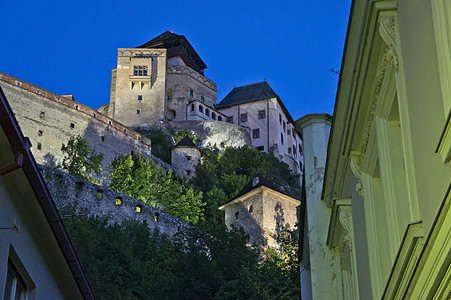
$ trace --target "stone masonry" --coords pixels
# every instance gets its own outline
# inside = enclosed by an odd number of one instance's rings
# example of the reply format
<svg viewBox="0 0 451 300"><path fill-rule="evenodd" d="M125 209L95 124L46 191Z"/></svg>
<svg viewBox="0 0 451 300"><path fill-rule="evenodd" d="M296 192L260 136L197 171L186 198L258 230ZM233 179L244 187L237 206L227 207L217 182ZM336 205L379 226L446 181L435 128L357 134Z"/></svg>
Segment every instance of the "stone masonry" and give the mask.
<svg viewBox="0 0 451 300"><path fill-rule="evenodd" d="M84 181L58 170L42 166L40 166L41 171L54 201L59 209L65 206L71 205L75 206L78 213L85 213L100 217L109 217L111 222L121 223L127 220L147 221L147 224L150 229L157 229L162 233L167 234L171 236L180 231L186 230L191 227L186 223L178 219L139 200L100 186Z"/></svg>

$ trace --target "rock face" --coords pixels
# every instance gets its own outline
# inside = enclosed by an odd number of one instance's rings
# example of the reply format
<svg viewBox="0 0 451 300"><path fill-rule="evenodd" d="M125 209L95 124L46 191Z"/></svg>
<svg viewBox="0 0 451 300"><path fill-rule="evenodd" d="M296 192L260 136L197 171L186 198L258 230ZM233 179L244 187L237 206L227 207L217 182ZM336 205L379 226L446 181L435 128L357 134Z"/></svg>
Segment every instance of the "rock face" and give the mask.
<svg viewBox="0 0 451 300"><path fill-rule="evenodd" d="M101 217L109 217L112 222L122 223L127 220L131 220L146 221L149 228L153 229L157 229L162 233L172 235L178 232L188 229L190 225L178 219L139 200L88 182L79 179L61 171L42 166L40 168L53 199L59 209L68 205L74 205L78 212ZM63 216L63 218L72 216Z"/></svg>

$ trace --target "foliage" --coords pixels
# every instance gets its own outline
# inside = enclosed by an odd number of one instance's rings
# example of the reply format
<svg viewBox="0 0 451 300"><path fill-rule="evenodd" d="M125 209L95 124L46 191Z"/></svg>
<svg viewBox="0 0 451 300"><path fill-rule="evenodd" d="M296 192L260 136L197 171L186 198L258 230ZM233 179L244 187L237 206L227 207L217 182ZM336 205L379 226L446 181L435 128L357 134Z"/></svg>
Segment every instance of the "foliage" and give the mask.
<svg viewBox="0 0 451 300"><path fill-rule="evenodd" d="M248 236L241 229L233 228L229 231L220 225L208 233L193 227L188 231L171 237L148 229L146 222L130 221L120 224L109 224L108 219L76 214L74 207L65 207L61 213L67 216L73 216L64 220L67 229L75 248L98 299L277 299L299 299L299 271L297 271L297 280L292 280L294 276L290 269L285 269L279 254L268 260L259 263L259 253L255 248L246 246L249 240Z"/></svg>
<svg viewBox="0 0 451 300"><path fill-rule="evenodd" d="M199 137L192 131L181 129L182 130L175 131L171 131L171 134L176 144L181 141L184 137L188 135L191 140L192 140L194 144L198 144L198 143L202 142L203 139Z"/></svg>
<svg viewBox="0 0 451 300"><path fill-rule="evenodd" d="M202 162L196 169L196 173L197 177L193 179L193 185L200 190L204 192L204 202L207 203L206 212L207 227L217 224L224 218L223 213L217 208L226 203L237 195L257 172L273 182L287 193L296 198L300 195L299 176L291 172L287 164L280 161L271 154L259 152L253 148L243 146L236 148L228 148L222 153L216 148L211 147L203 150Z"/></svg>
<svg viewBox="0 0 451 300"><path fill-rule="evenodd" d="M101 163L103 159L103 154L97 154L94 147L91 147L89 141L78 136L79 137L71 137L67 145L63 144L61 150L64 156L62 165L63 169L68 171L69 174L84 180L94 183L97 183L93 176L94 174L99 176L101 169Z"/></svg>
<svg viewBox="0 0 451 300"><path fill-rule="evenodd" d="M111 163L110 182L110 188L117 191L138 199L161 209L165 208L168 213L182 220L191 224L196 224L200 221L204 220L203 212L205 204L202 200L202 192L197 192L191 187L182 178L176 178L171 169L166 173L160 165L156 165L139 155L126 155L118 157Z"/></svg>
<svg viewBox="0 0 451 300"><path fill-rule="evenodd" d="M151 139L152 143L152 147L151 150L152 154L169 164L171 163L171 155L170 148L172 144L171 136L164 130L160 128L153 128L149 130L137 129L137 133L138 132Z"/></svg>
<svg viewBox="0 0 451 300"><path fill-rule="evenodd" d="M171 147L182 139L187 135L188 135L195 144L200 142L203 140L196 136L194 132L182 129L177 131L173 130L166 130L162 128L140 129L138 127L137 132L138 132L148 137L152 140L152 154L169 164L171 163Z"/></svg>

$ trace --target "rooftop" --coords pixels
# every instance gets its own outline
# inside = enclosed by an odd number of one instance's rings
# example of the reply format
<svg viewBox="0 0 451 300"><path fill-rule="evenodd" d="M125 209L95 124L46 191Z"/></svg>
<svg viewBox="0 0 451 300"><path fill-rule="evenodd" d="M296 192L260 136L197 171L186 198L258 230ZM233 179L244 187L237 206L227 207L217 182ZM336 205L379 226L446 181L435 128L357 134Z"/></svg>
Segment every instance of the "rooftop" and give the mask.
<svg viewBox="0 0 451 300"><path fill-rule="evenodd" d="M188 41L185 36L176 34L170 31L166 31L158 36L140 46L135 48L164 48L168 50L167 54L169 58L171 57L180 56L188 66L192 68L202 74L204 69L208 68Z"/></svg>
<svg viewBox="0 0 451 300"><path fill-rule="evenodd" d="M290 123L294 123L293 119L278 96L266 81L256 83L247 85L239 87L234 87L222 101L215 106L216 109L226 108L247 103L250 103L273 98L276 98L282 108Z"/></svg>

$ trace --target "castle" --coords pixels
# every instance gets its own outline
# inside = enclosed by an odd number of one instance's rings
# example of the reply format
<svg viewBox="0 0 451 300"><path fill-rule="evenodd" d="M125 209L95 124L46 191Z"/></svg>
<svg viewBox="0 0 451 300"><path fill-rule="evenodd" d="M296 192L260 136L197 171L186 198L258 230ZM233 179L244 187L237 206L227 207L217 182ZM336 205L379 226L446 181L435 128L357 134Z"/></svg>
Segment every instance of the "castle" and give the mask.
<svg viewBox="0 0 451 300"><path fill-rule="evenodd" d="M39 164L52 167L60 165L64 156L60 147L74 137L79 136L89 141L104 158L102 172L98 178L102 186L108 185L109 164L118 156L126 154L140 154L187 178L195 176L195 169L201 160L200 146L216 145L219 149L247 145L260 151L271 152L282 161L287 163L292 172L301 174L303 162L302 141L294 126L294 121L281 100L266 81L233 89L221 102L217 104L216 84L204 76L205 64L185 37L168 31L137 48L118 48L117 68L112 71L112 78L110 102L96 110L75 101L73 95L59 95L0 72L0 84L11 105L22 130L31 140L33 154ZM171 163L167 164L152 155L152 143L149 138L139 133L135 129L147 129L157 127L190 130L203 139L202 145L194 145L188 137L172 147ZM300 203L274 189L270 197L272 202L264 207L264 215L276 214L276 205L282 209L286 222L278 222L278 226L290 225L293 230L297 223L296 207ZM257 226L267 229L260 246L265 246L275 228L272 217L268 226L260 218ZM256 217L251 214L244 214L234 223L243 226L252 235L253 231L246 226L248 220ZM84 202L94 214L102 213L91 204L89 196ZM229 205L224 209L227 215L235 212L235 206ZM84 182L83 187L95 192L96 188ZM169 225L164 231L173 233L177 231ZM265 185L265 198L271 188ZM117 208L111 208L111 213L120 212ZM149 222L158 227L163 223ZM71 183L72 189L80 183ZM59 202L66 197L57 196ZM132 201L131 207L140 205ZM72 190L71 195L81 195ZM106 201L113 207L113 200ZM104 191L104 186L96 189ZM281 205L287 201L289 206ZM150 219L156 213L152 211Z"/></svg>

